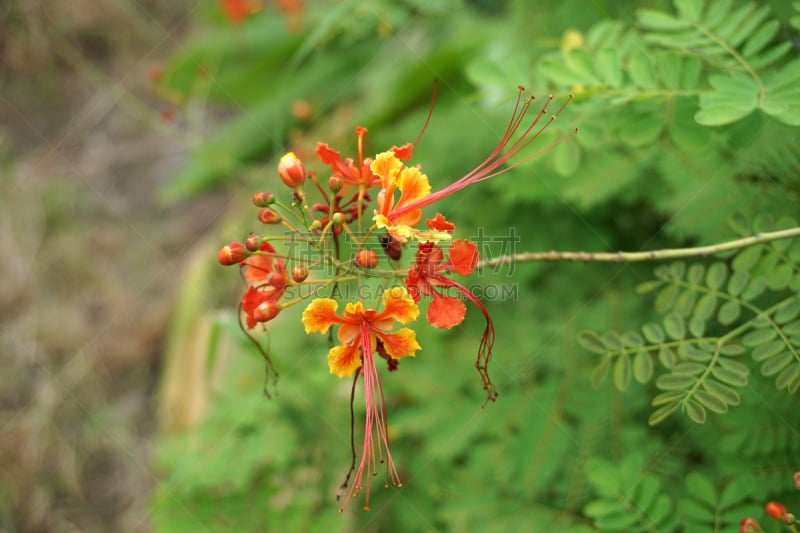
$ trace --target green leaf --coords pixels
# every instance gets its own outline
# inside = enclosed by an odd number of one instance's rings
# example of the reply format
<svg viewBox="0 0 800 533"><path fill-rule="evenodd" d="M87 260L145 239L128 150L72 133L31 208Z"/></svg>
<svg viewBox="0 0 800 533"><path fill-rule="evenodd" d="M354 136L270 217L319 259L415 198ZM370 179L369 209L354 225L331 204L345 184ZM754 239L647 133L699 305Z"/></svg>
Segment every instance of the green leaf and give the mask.
<svg viewBox="0 0 800 533"><path fill-rule="evenodd" d="M752 246L744 249L736 255L732 263L732 267L734 271L748 272L753 267L761 256L764 246Z"/></svg>
<svg viewBox="0 0 800 533"><path fill-rule="evenodd" d="M706 282L709 288L716 290L720 288L725 282L727 275L727 267L725 263L721 262L714 262L709 268L707 274Z"/></svg>
<svg viewBox="0 0 800 533"><path fill-rule="evenodd" d="M647 90L655 90L658 86L652 59L643 48L636 48L630 55L628 59L628 72L634 84L638 87Z"/></svg>
<svg viewBox="0 0 800 533"><path fill-rule="evenodd" d="M665 346L661 346L659 350L659 360L664 368L670 369L674 366L675 362L675 355L673 351L669 348Z"/></svg>
<svg viewBox="0 0 800 533"><path fill-rule="evenodd" d="M776 312L773 318L776 323L783 324L795 319L800 312L800 300L796 297L792 297Z"/></svg>
<svg viewBox="0 0 800 533"><path fill-rule="evenodd" d="M695 308L694 313L695 318L704 321L711 317L715 310L716 309L717 299L716 295L712 294L705 294L698 302Z"/></svg>
<svg viewBox="0 0 800 533"><path fill-rule="evenodd" d="M644 345L644 341L642 337L636 332L627 332L622 335L622 341L625 346L629 348L639 348Z"/></svg>
<svg viewBox="0 0 800 533"><path fill-rule="evenodd" d="M783 264L778 266L769 273L766 278L766 283L768 288L774 291L778 291L787 287L791 281L794 273L792 266L788 264Z"/></svg>
<svg viewBox="0 0 800 533"><path fill-rule="evenodd" d="M727 292L732 296L738 296L744 289L746 285L749 280L749 274L745 271L735 271L731 275L728 281Z"/></svg>
<svg viewBox="0 0 800 533"><path fill-rule="evenodd" d="M741 296L744 299L749 301L754 299L760 296L767 289L767 284L766 279L760 276L755 276L757 277L752 278L744 291Z"/></svg>
<svg viewBox="0 0 800 533"><path fill-rule="evenodd" d="M684 390L692 386L696 381L694 376L686 374L679 375L675 374L664 374L666 375L659 376L656 381L656 385L659 389L668 391L677 390Z"/></svg>
<svg viewBox="0 0 800 533"><path fill-rule="evenodd" d="M735 406L740 404L740 396L735 390L723 384L707 378L703 383L705 390L723 400L726 404Z"/></svg>
<svg viewBox="0 0 800 533"><path fill-rule="evenodd" d="M677 313L669 313L663 318L664 328L667 334L670 337L675 340L682 340L685 336L686 331L683 319Z"/></svg>
<svg viewBox="0 0 800 533"><path fill-rule="evenodd" d="M737 301L727 301L720 307L718 315L718 321L723 325L731 325L739 316L741 311L741 307Z"/></svg>
<svg viewBox="0 0 800 533"><path fill-rule="evenodd" d="M628 117L624 122L618 133L620 140L631 147L637 147L652 144L659 136L664 127L663 121L659 116L652 114L641 114Z"/></svg>
<svg viewBox="0 0 800 533"><path fill-rule="evenodd" d="M688 493L696 499L708 504L710 507L715 508L717 504L717 495L713 485L710 481L702 475L693 471L686 478L685 482Z"/></svg>
<svg viewBox="0 0 800 533"><path fill-rule="evenodd" d="M642 326L642 331L647 341L653 344L659 344L663 342L665 338L663 329L656 323L650 322Z"/></svg>
<svg viewBox="0 0 800 533"><path fill-rule="evenodd" d="M701 404L706 408L716 413L721 414L727 412L728 408L724 401L717 396L711 394L701 389L699 389L694 392L694 396L698 401Z"/></svg>
<svg viewBox="0 0 800 533"><path fill-rule="evenodd" d="M690 28L690 21L677 18L662 12L648 9L639 9L636 14L639 24L647 28L657 30L676 30Z"/></svg>
<svg viewBox="0 0 800 533"><path fill-rule="evenodd" d="M641 350L634 355L633 366L633 371L634 377L638 382L643 384L648 382L651 378L653 374L653 363L649 353L645 350Z"/></svg>
<svg viewBox="0 0 800 533"><path fill-rule="evenodd" d="M601 354L605 354L607 350L605 344L597 333L588 330L580 333L578 340L579 344L585 349L591 352Z"/></svg>
<svg viewBox="0 0 800 533"><path fill-rule="evenodd" d="M762 50L777 34L781 24L776 20L770 20L761 26L748 40L742 50L742 55L749 58Z"/></svg>
<svg viewBox="0 0 800 533"><path fill-rule="evenodd" d="M783 351L765 361L761 367L761 371L762 375L769 377L777 374L787 366L793 359L792 353L788 351Z"/></svg>
<svg viewBox="0 0 800 533"><path fill-rule="evenodd" d="M800 363L792 363L782 370L775 380L775 385L778 389L789 388L791 389L792 383L800 379ZM789 390L793 395L794 391ZM796 391L797 386L793 387Z"/></svg>
<svg viewBox="0 0 800 533"><path fill-rule="evenodd" d="M764 98L761 107L764 112L782 122L792 126L800 126L800 59L796 59L787 65L778 73L771 77L767 78Z"/></svg>
<svg viewBox="0 0 800 533"><path fill-rule="evenodd" d="M652 413L648 420L648 424L652 426L658 425L660 423L668 417L677 409L680 404L676 402L672 404L666 405L658 409Z"/></svg>
<svg viewBox="0 0 800 533"><path fill-rule="evenodd" d="M674 4L681 18L695 23L699 21L703 6L703 2L695 0L674 0Z"/></svg>
<svg viewBox="0 0 800 533"><path fill-rule="evenodd" d="M605 48L598 51L595 55L595 69L603 82L614 88L618 88L622 86L623 76L619 55L616 50L609 48Z"/></svg>
<svg viewBox="0 0 800 533"><path fill-rule="evenodd" d="M698 403L693 401L687 401L684 405L687 415L695 422L701 424L706 421L706 412L704 408Z"/></svg>
<svg viewBox="0 0 800 533"><path fill-rule="evenodd" d="M594 388L598 388L607 375L609 370L611 359L608 357L604 357L600 362L593 370L591 376L592 385Z"/></svg>
<svg viewBox="0 0 800 533"><path fill-rule="evenodd" d="M775 355L779 352L785 349L785 344L783 340L778 339L773 341L768 342L759 345L755 347L752 353L752 357L754 361L759 362L763 361Z"/></svg>
<svg viewBox="0 0 800 533"><path fill-rule="evenodd" d="M698 123L708 126L718 126L735 122L743 118L756 109L759 96L759 88L753 79L747 76L734 74L730 77L717 75L709 77L709 81L714 90L700 95L700 109L695 115L695 119Z"/></svg>
<svg viewBox="0 0 800 533"><path fill-rule="evenodd" d="M678 294L678 287L674 285L668 285L657 294L654 305L656 311L661 313L669 311L672 307L675 300Z"/></svg>
<svg viewBox="0 0 800 533"><path fill-rule="evenodd" d="M750 475L745 475L735 479L726 485L720 496L719 503L719 507L726 508L745 500L752 494L755 485Z"/></svg>
<svg viewBox="0 0 800 533"><path fill-rule="evenodd" d="M672 370L673 375L692 375L692 376L703 373L706 369L706 365L701 364L692 362L683 362L675 365Z"/></svg>
<svg viewBox="0 0 800 533"><path fill-rule="evenodd" d="M630 358L627 353L622 353L617 359L614 365L613 377L616 388L621 391L626 390L630 383L631 375L631 367Z"/></svg>
<svg viewBox="0 0 800 533"><path fill-rule="evenodd" d="M716 365L712 370L712 375L720 381L725 384L731 385L739 387L746 385L747 381L747 376Z"/></svg>
<svg viewBox="0 0 800 533"><path fill-rule="evenodd" d="M683 396L687 393L683 390L672 390L658 394L653 399L650 404L655 407L666 404L673 403L683 398Z"/></svg>
<svg viewBox="0 0 800 533"><path fill-rule="evenodd" d="M619 351L623 349L623 344L621 339L618 333L611 331L605 333L602 337L602 341L608 351Z"/></svg>
<svg viewBox="0 0 800 533"><path fill-rule="evenodd" d="M596 85L599 81L593 69L593 59L584 48L574 48L565 52L563 55L565 65L580 79L582 84L592 85Z"/></svg>
<svg viewBox="0 0 800 533"><path fill-rule="evenodd" d="M773 328L763 328L761 329L756 329L750 332L742 338L742 343L748 347L754 347L765 343L775 338L777 334Z"/></svg>

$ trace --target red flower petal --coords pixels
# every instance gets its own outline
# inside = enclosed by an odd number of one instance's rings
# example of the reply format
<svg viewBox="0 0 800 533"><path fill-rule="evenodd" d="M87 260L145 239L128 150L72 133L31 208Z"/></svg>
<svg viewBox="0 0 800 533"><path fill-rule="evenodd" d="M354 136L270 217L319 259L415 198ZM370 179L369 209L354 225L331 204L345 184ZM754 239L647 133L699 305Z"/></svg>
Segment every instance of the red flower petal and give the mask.
<svg viewBox="0 0 800 533"><path fill-rule="evenodd" d="M461 323L464 319L466 312L466 306L462 301L456 298L442 295L434 291L432 301L428 309L427 316L429 322L432 326L443 329L448 329Z"/></svg>
<svg viewBox="0 0 800 533"><path fill-rule="evenodd" d="M325 143L318 143L316 150L317 155L321 162L327 165L333 165L340 161L340 153L337 151L332 149Z"/></svg>
<svg viewBox="0 0 800 533"><path fill-rule="evenodd" d="M449 258L443 267L464 276L469 275L478 263L479 255L477 245L467 240L454 240L449 249Z"/></svg>
<svg viewBox="0 0 800 533"><path fill-rule="evenodd" d="M395 155L398 159L405 160L411 159L414 147L414 145L410 143L407 143L400 147L394 146L390 149Z"/></svg>
<svg viewBox="0 0 800 533"><path fill-rule="evenodd" d="M425 221L426 224L430 229L440 231L452 231L455 229L455 225L447 221L444 216L437 212L436 216L432 219L429 219Z"/></svg>

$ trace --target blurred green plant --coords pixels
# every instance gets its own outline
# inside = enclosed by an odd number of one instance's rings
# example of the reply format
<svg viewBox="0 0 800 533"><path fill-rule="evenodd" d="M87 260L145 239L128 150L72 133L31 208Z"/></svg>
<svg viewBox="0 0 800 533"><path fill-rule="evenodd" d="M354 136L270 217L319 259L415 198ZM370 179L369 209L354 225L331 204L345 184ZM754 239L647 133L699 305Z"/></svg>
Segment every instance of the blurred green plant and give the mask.
<svg viewBox="0 0 800 533"><path fill-rule="evenodd" d="M505 300L486 303L498 326L494 368L500 399L483 411L470 357L482 329L476 317L467 316L467 334L417 332L425 351L385 381L394 456L402 459L403 490L375 494L372 511L338 514L333 497L349 460L349 383L330 382L321 347L302 334L292 313L272 324L271 352L281 372L277 398L266 402L261 395L262 363L227 312L182 314L190 322L211 324L206 342L191 350L179 340L197 330L187 323L174 330L168 360L191 353L205 373L182 375L178 369L163 384L168 411L197 398L171 394L184 379L203 381L204 416L164 434L157 454L164 473L152 506L158 530L223 529L454 531L730 531L747 515L765 522L761 504L769 498L792 502L791 481L798 453L797 360L798 243L785 239L708 259L657 267L655 282L641 265L517 263L484 267L480 287L514 287ZM414 139L423 120L433 77L439 77L443 89L431 126L414 154L435 182L447 185L496 143L514 84L529 82L534 93L577 96L551 133L553 139L578 126L576 138L488 183L462 192L446 209L473 222L480 235L506 235L514 227L519 249L664 249L731 239L729 222L738 236L795 226L800 181L797 35L798 3L692 2L651 2L634 12L630 2L595 11L578 2L545 2L538 12L522 0L484 11L482 4L465 2L343 3L334 10L309 1L303 14L306 31L290 36L267 8L237 28L214 16L167 66L157 90L185 103L187 121L208 103L229 105L234 114L210 135L196 138L196 154L161 192L162 200L173 203L227 182L240 186L262 177L262 164L290 143L297 153L318 139L352 138L352 126L366 125L377 151ZM201 260L205 287L231 287L213 268L214 245ZM628 296L636 287L657 293L654 312L644 300ZM310 120L292 116L292 103L301 98L311 106ZM577 333L587 325L606 334ZM208 67L208 78L196 76L200 65ZM237 213L229 223L245 228ZM667 417L681 408L689 417ZM610 370L614 386L600 378Z"/></svg>

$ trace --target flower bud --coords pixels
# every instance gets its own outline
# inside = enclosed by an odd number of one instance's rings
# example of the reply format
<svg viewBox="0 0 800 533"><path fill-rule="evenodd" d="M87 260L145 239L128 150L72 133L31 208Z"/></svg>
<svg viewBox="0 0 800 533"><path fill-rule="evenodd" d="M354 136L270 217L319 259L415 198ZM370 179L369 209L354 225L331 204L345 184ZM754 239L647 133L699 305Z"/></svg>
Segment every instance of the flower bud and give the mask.
<svg viewBox="0 0 800 533"><path fill-rule="evenodd" d="M338 226L342 225L345 221L345 216L344 214L340 212L335 212L337 213L334 213L331 219L334 225Z"/></svg>
<svg viewBox="0 0 800 533"><path fill-rule="evenodd" d="M274 300L266 300L257 306L253 312L253 317L256 322L266 322L276 317L280 311L280 306Z"/></svg>
<svg viewBox="0 0 800 533"><path fill-rule="evenodd" d="M253 204L257 207L262 208L267 207L275 202L273 193L269 192L255 192L252 198Z"/></svg>
<svg viewBox="0 0 800 533"><path fill-rule="evenodd" d="M280 160L278 165L279 177L288 187L295 188L301 187L304 183L306 176L306 172L304 166L301 161L297 158L293 152L287 152Z"/></svg>
<svg viewBox="0 0 800 533"><path fill-rule="evenodd" d="M307 265L296 265L292 271L292 278L296 283L300 283L304 281L308 278L309 272Z"/></svg>
<svg viewBox="0 0 800 533"><path fill-rule="evenodd" d="M740 528L739 533L753 533L762 531L760 525L753 519L748 517L743 519L740 523Z"/></svg>
<svg viewBox="0 0 800 533"><path fill-rule="evenodd" d="M313 231L318 231L322 230L322 224L320 220L314 220L309 228Z"/></svg>
<svg viewBox="0 0 800 533"><path fill-rule="evenodd" d="M371 269L375 268L378 264L378 257L375 251L366 249L364 249L357 252L355 258L356 263L361 267L367 269Z"/></svg>
<svg viewBox="0 0 800 533"><path fill-rule="evenodd" d="M793 477L794 483L797 489L800 490L800 472L796 472Z"/></svg>
<svg viewBox="0 0 800 533"><path fill-rule="evenodd" d="M277 224L281 222L281 217L276 213L270 209L266 208L268 209L263 209L259 212L258 217L261 222L265 224Z"/></svg>
<svg viewBox="0 0 800 533"><path fill-rule="evenodd" d="M333 193L337 193L343 188L345 183L343 177L338 175L334 175L329 178L328 183L329 188Z"/></svg>
<svg viewBox="0 0 800 533"><path fill-rule="evenodd" d="M245 259L247 255L247 252L244 246L240 243L236 242L232 242L220 249L217 257L218 261L221 265L228 266L239 263Z"/></svg>
<svg viewBox="0 0 800 533"><path fill-rule="evenodd" d="M765 506L765 510L767 515L772 518L776 520L782 520L783 516L786 514L786 510L785 506L777 502L768 502Z"/></svg>
<svg viewBox="0 0 800 533"><path fill-rule="evenodd" d="M262 239L254 233L250 233L245 241L245 245L248 251L253 252L258 251L262 243Z"/></svg>

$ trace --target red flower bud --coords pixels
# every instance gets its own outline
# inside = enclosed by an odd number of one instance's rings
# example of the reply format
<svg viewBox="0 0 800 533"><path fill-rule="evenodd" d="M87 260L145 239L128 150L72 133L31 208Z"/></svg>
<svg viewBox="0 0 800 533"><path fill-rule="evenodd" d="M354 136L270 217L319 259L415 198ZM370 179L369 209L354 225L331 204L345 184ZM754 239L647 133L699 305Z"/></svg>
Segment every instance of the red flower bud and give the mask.
<svg viewBox="0 0 800 533"><path fill-rule="evenodd" d="M163 70L161 66L157 64L153 64L148 68L147 75L148 78L151 83L158 83L162 79L163 75Z"/></svg>
<svg viewBox="0 0 800 533"><path fill-rule="evenodd" d="M281 217L276 213L270 209L263 209L259 212L258 217L261 222L265 224L277 224L281 222Z"/></svg>
<svg viewBox="0 0 800 533"><path fill-rule="evenodd" d="M753 519L748 517L743 519L740 524L740 528L739 533L752 533L761 531L760 525Z"/></svg>
<svg viewBox="0 0 800 533"><path fill-rule="evenodd" d="M332 192L337 193L342 189L345 183L344 178L338 175L334 175L329 178L328 184L329 188Z"/></svg>
<svg viewBox="0 0 800 533"><path fill-rule="evenodd" d="M293 152L289 152L280 158L278 166L279 178L289 187L294 188L301 187L304 183L306 176L306 172L304 166L301 161L297 158Z"/></svg>
<svg viewBox="0 0 800 533"><path fill-rule="evenodd" d="M280 306L274 300L266 300L257 306L253 312L253 317L256 322L266 322L276 317L280 311Z"/></svg>
<svg viewBox="0 0 800 533"><path fill-rule="evenodd" d="M244 246L240 243L236 242L232 242L220 249L217 256L219 264L226 266L234 265L244 260L247 256L247 252Z"/></svg>
<svg viewBox="0 0 800 533"><path fill-rule="evenodd" d="M257 235L251 232L245 242L245 245L248 251L254 252L259 250L262 242L262 239Z"/></svg>
<svg viewBox="0 0 800 533"><path fill-rule="evenodd" d="M261 192L255 192L252 198L253 204L257 207L262 208L267 207L275 202L274 195L268 191L267 193Z"/></svg>
<svg viewBox="0 0 800 533"><path fill-rule="evenodd" d="M295 282L300 283L304 281L308 278L309 271L306 265L296 265L292 271L292 277Z"/></svg>
<svg viewBox="0 0 800 533"><path fill-rule="evenodd" d="M768 502L765 506L765 510L767 515L772 518L776 520L781 520L786 513L786 509L784 505L776 502Z"/></svg>
<svg viewBox="0 0 800 533"><path fill-rule="evenodd" d="M375 251L366 249L357 252L355 259L356 263L361 267L367 269L371 269L375 268L378 264L378 257Z"/></svg>
<svg viewBox="0 0 800 533"><path fill-rule="evenodd" d="M344 214L340 212L335 212L337 213L334 213L331 219L334 225L338 226L343 224L344 223L346 219Z"/></svg>

